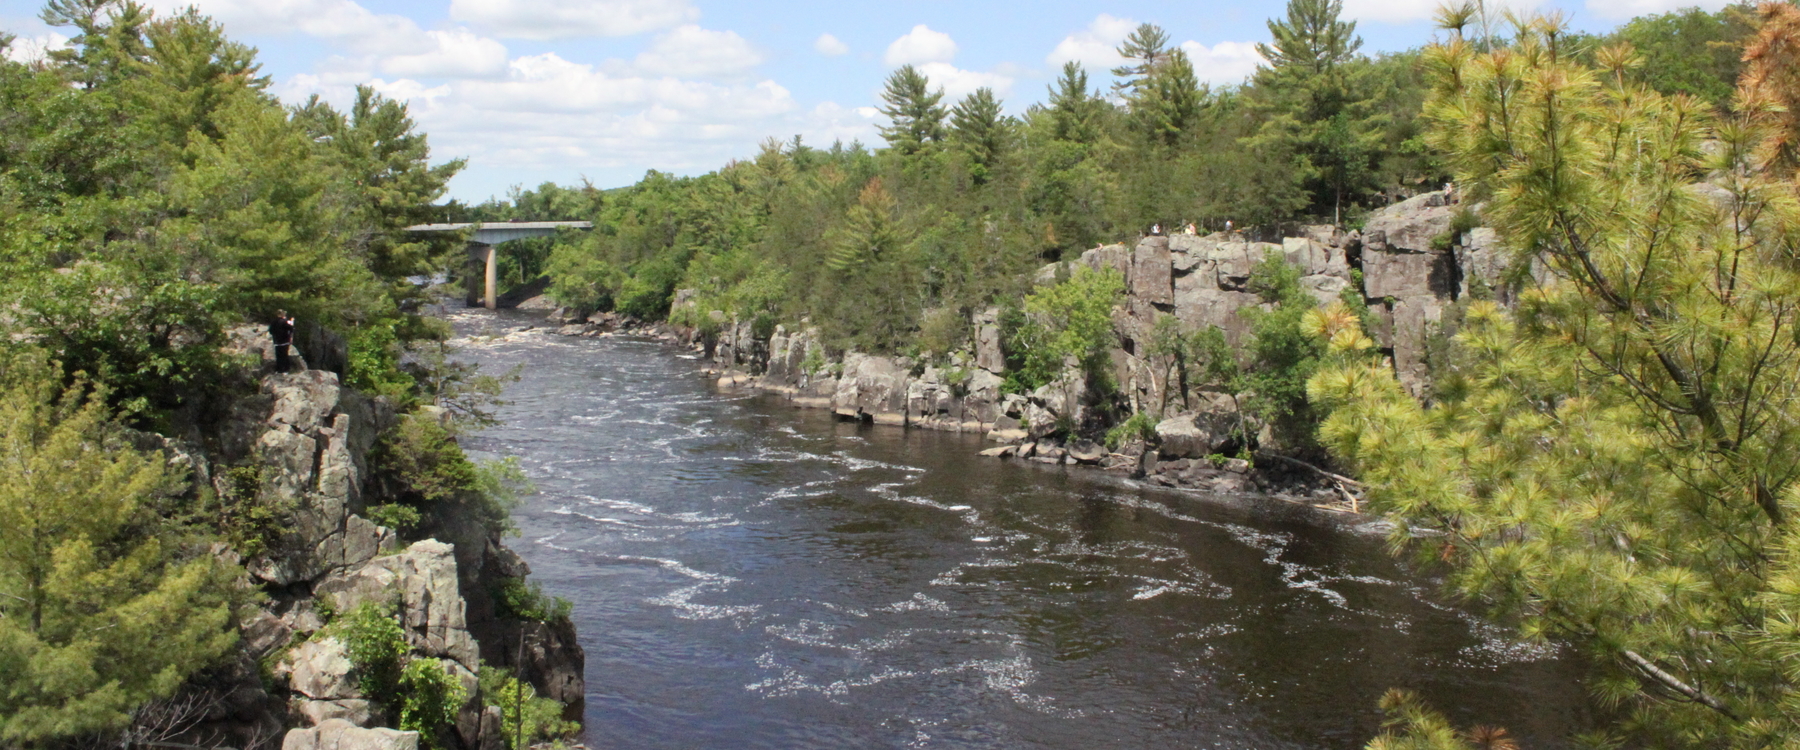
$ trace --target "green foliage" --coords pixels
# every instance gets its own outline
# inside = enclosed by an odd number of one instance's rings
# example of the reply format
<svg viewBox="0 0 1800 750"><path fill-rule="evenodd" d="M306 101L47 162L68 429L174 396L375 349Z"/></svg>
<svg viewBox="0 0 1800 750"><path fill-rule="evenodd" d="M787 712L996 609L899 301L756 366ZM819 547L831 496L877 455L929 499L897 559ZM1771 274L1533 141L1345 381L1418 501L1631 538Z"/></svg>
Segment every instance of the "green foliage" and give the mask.
<svg viewBox="0 0 1800 750"><path fill-rule="evenodd" d="M368 507L365 512L367 518L379 525L393 529L403 537L409 537L422 520L422 515L417 508L401 503L385 503Z"/></svg>
<svg viewBox="0 0 1800 750"><path fill-rule="evenodd" d="M447 430L454 434L496 425L495 410L506 403L501 397L506 385L518 381L523 366L516 366L502 375L483 374L477 365L452 359L453 349L441 340L426 340L413 343L408 348L411 358L408 366L423 401L441 410L448 420Z"/></svg>
<svg viewBox="0 0 1800 750"><path fill-rule="evenodd" d="M534 686L516 679L503 670L484 665L478 676L481 696L484 703L501 708L503 734L508 747L518 750L518 742L521 738L525 746L575 735L580 731L580 723L562 720L562 705L553 699L539 696Z"/></svg>
<svg viewBox="0 0 1800 750"><path fill-rule="evenodd" d="M1381 706L1385 714L1384 733L1366 746L1367 750L1516 750L1518 746L1503 727L1478 726L1465 731L1457 731L1444 716L1428 707L1414 693L1395 689L1383 695Z"/></svg>
<svg viewBox="0 0 1800 750"><path fill-rule="evenodd" d="M1018 391L1029 391L1050 383L1062 374L1066 362L1072 361L1090 378L1105 378L1109 348L1117 344L1112 325L1112 310L1124 291L1123 279L1116 270L1095 271L1083 266L1067 279L1038 289L1026 297L1023 312L1014 312L1003 327L1006 351L1019 365L1015 368L1009 365L1008 380Z"/></svg>
<svg viewBox="0 0 1800 750"><path fill-rule="evenodd" d="M1116 450L1128 441L1134 438L1153 443L1156 438L1156 420L1144 412L1136 412L1124 421L1110 429L1105 436L1105 445L1110 449Z"/></svg>
<svg viewBox="0 0 1800 750"><path fill-rule="evenodd" d="M1502 48L1452 36L1425 53L1436 88L1427 109L1433 141L1447 153L1470 200L1488 200L1484 213L1520 269L1536 261L1556 271L1562 282L1523 294L1510 314L1485 301L1469 304L1456 337L1463 382L1427 407L1408 396L1388 370L1363 361L1325 368L1309 384L1315 400L1333 408L1320 437L1361 472L1371 505L1399 523L1395 541L1450 565L1452 589L1487 602L1530 637L1562 639L1583 649L1597 672L1587 684L1623 718L1618 727L1643 746L1771 747L1795 737L1797 645L1793 517L1800 494L1800 446L1793 369L1800 360L1800 278L1793 263L1800 213L1789 178L1763 171L1767 131L1755 119L1714 121L1709 105L1690 97L1665 97L1636 82L1627 49L1601 50L1598 71L1561 52L1557 25L1538 19ZM1410 528L1431 527L1442 535L1411 541ZM1709 176L1720 203L1694 189Z"/></svg>
<svg viewBox="0 0 1800 750"><path fill-rule="evenodd" d="M1253 269L1248 288L1274 307L1270 310L1248 309L1243 313L1249 320L1253 338L1247 348L1245 388L1254 394L1248 404L1248 410L1272 426L1283 445L1291 449L1305 449L1314 446L1313 432L1317 418L1307 395L1306 384L1318 367L1325 352L1325 342L1306 329L1305 316L1317 307L1317 301L1300 286L1300 269L1288 264L1280 253L1271 252Z"/></svg>
<svg viewBox="0 0 1800 750"><path fill-rule="evenodd" d="M348 336L349 359L346 376L346 384L366 394L387 396L394 399L400 399L410 394L415 385L414 380L399 369L399 346L393 322L376 324L352 330Z"/></svg>
<svg viewBox="0 0 1800 750"><path fill-rule="evenodd" d="M565 599L545 594L540 584L517 578L502 578L494 593L497 608L502 616L546 623L565 621L572 614L572 603Z"/></svg>
<svg viewBox="0 0 1800 750"><path fill-rule="evenodd" d="M332 633L343 641L361 692L372 699L391 706L403 696L403 661L409 650L398 618L388 609L371 602L364 602L334 621ZM321 604L330 597L321 597Z"/></svg>
<svg viewBox="0 0 1800 750"><path fill-rule="evenodd" d="M893 148L904 154L918 153L930 145L943 140L945 135L943 123L946 115L944 107L940 104L943 94L941 89L932 92L928 78L910 63L895 70L887 80L881 97L886 104L879 110L890 119L890 125L881 128L881 134Z"/></svg>
<svg viewBox="0 0 1800 750"><path fill-rule="evenodd" d="M397 484L398 494L416 505L427 505L451 501L459 493L476 490L481 482L476 467L465 455L455 441L454 436L439 420L426 413L415 413L402 419L395 428L383 436L376 447L375 462Z"/></svg>
<svg viewBox="0 0 1800 750"><path fill-rule="evenodd" d="M230 573L210 555L192 555L158 512L158 504L172 485L161 456L132 450L109 417L103 394L79 382L65 389L56 367L37 352L0 351L0 439L5 458L0 463L0 616L0 745L35 745L124 727L138 704L171 695L190 675L217 662L238 640L231 613Z"/></svg>
<svg viewBox="0 0 1800 750"><path fill-rule="evenodd" d="M457 714L468 696L461 682L451 675L437 659L417 657L409 660L399 675L399 729L418 732L422 747L432 750L445 750L459 746L453 734Z"/></svg>
<svg viewBox="0 0 1800 750"><path fill-rule="evenodd" d="M1145 355L1151 362L1161 366L1160 399L1156 409L1158 414L1166 413L1172 396L1180 396L1183 408L1188 408L1191 393L1196 387L1235 394L1243 389L1242 373L1222 330L1213 326L1186 333L1173 316L1160 316L1154 325L1146 342Z"/></svg>
<svg viewBox="0 0 1800 750"><path fill-rule="evenodd" d="M202 499L211 499L200 510L209 526L232 546L237 553L247 559L267 551L268 541L280 538L295 503L294 499L265 497L261 490L261 468L253 465L224 468L221 492L209 495L203 492Z"/></svg>

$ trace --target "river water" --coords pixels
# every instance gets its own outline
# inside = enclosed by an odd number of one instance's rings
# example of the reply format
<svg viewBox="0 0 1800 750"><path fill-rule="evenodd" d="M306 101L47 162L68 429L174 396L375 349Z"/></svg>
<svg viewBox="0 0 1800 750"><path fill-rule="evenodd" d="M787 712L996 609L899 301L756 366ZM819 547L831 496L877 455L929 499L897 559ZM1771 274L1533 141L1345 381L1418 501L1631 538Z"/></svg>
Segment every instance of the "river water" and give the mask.
<svg viewBox="0 0 1800 750"><path fill-rule="evenodd" d="M829 414L713 389L694 355L646 340L565 338L523 327L542 321L519 314L456 313L465 357L491 369L525 366L496 427L466 442L477 455L517 456L540 491L513 514L522 534L513 544L548 591L569 599L587 657L586 742L604 748L1356 748L1380 731L1379 695L1392 686L1418 690L1461 724L1499 724L1535 748L1590 724L1575 665L1552 649L1524 644L1438 596L1436 583L1389 556L1376 527L1266 498L1217 497L1142 487L1097 471L979 458L980 437L837 422Z"/></svg>

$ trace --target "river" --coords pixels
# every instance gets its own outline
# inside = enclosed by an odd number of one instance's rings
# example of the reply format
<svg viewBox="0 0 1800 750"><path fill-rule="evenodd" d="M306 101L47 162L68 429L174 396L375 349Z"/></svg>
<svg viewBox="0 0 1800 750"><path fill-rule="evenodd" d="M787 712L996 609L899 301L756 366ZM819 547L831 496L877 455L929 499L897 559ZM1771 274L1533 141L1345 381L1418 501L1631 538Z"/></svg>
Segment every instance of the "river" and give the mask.
<svg viewBox="0 0 1800 750"><path fill-rule="evenodd" d="M457 312L462 356L491 370L525 366L495 427L465 443L477 456L517 456L540 491L513 514L522 536L512 542L547 590L570 600L587 659L586 743L595 748L1357 748L1380 730L1379 696L1391 686L1418 690L1460 723L1505 726L1528 747L1546 747L1592 723L1575 663L1551 648L1525 644L1437 595L1437 583L1387 554L1379 529L1369 523L1264 498L1207 496L1144 487L1097 471L979 458L980 437L839 422L825 412L713 389L695 356L649 340L564 338L524 327L543 321L518 313Z"/></svg>

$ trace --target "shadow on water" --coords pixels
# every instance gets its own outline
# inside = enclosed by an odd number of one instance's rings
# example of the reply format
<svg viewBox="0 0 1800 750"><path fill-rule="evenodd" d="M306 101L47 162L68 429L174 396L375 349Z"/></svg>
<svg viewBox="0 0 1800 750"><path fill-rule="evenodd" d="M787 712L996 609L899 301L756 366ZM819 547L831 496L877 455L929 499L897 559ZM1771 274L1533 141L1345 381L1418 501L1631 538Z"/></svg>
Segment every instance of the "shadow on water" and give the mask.
<svg viewBox="0 0 1800 750"><path fill-rule="evenodd" d="M587 740L596 748L737 748L1355 748L1379 731L1378 697L1391 686L1420 690L1461 724L1501 724L1532 747L1546 747L1591 722L1573 664L1550 649L1524 644L1435 596L1435 584L1387 556L1378 532L1268 499L1195 496L1145 488L1092 471L978 458L979 437L844 423L767 398L718 393L697 373L700 362L657 343L619 339L568 339L521 329L528 318L468 312L455 318L466 339L465 357L493 367L526 366L497 427L469 442L475 451L519 457L541 491L515 513L524 538L516 545L548 590L570 599L588 657Z"/></svg>

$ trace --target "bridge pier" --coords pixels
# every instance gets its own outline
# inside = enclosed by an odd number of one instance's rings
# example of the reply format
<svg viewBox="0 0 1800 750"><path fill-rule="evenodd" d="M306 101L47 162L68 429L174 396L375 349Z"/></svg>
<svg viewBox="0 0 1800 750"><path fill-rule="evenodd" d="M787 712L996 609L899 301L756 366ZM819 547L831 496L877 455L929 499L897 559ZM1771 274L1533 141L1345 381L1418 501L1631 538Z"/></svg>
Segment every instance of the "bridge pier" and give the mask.
<svg viewBox="0 0 1800 750"><path fill-rule="evenodd" d="M497 291L497 250L496 245L472 242L467 247L469 263L465 278L465 304L470 307L481 305L490 310L496 309Z"/></svg>

